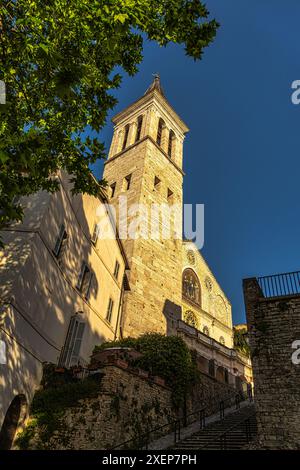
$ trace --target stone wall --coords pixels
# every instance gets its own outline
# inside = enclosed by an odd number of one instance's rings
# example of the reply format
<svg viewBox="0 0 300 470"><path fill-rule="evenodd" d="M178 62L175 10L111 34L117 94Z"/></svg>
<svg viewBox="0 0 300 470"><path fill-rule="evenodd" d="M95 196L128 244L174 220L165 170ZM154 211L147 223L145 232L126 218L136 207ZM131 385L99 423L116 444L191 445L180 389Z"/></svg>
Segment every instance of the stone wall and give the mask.
<svg viewBox="0 0 300 470"><path fill-rule="evenodd" d="M128 369L125 361L118 360L116 364L103 366L101 370L104 374L101 380L101 388L99 394L96 398L88 398L79 401L77 406L67 409L61 419L61 426L49 440L41 442L39 430L30 444L29 449L64 449L89 450L110 449L127 440L134 439L129 445L133 447L137 447L136 439L141 436L148 431L171 422L178 416L172 405L171 390L164 385L164 381L158 377L150 378L145 371ZM201 374L200 381L194 388L186 403L186 412L189 414L204 407L209 415L218 410L219 400L227 396L234 396L234 390L230 387L205 374ZM171 431L171 426L166 426L162 432L151 433L151 441Z"/></svg>
<svg viewBox="0 0 300 470"><path fill-rule="evenodd" d="M258 445L265 449L300 449L300 365L292 364L292 343L300 338L300 297L290 296L271 298L264 298L256 279L245 279L244 284L244 291L253 368L255 401L256 403L258 430Z"/></svg>

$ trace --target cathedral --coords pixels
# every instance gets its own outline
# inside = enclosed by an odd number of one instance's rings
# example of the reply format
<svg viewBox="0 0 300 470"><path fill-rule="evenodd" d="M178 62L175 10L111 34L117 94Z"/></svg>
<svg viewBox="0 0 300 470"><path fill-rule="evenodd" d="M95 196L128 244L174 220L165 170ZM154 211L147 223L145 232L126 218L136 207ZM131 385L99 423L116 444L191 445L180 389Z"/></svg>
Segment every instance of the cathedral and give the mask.
<svg viewBox="0 0 300 470"><path fill-rule="evenodd" d="M144 95L113 118L114 132L103 176L108 184L107 189L99 189L99 197L72 194L68 175L62 172L58 174L61 189L55 194L42 192L20 199L25 213L23 223L14 223L3 232L5 247L0 254L0 342L2 346L0 357L0 428L15 413L20 423L25 419L33 395L41 380L43 363L52 362L62 367L87 366L94 347L102 342L152 332L180 335L201 358L204 372L237 388L252 382L252 372L250 360L234 350L231 304L193 241L182 239L183 182L183 144L188 128L166 99L157 75ZM132 221L131 207L160 207L155 221L160 233L165 228L166 220L173 219L171 237L154 237L144 233L134 237L124 233L122 219L122 204L127 206L127 226ZM110 236L104 236L99 225L99 211L105 220ZM140 222L148 221L149 211L139 217ZM172 207L177 208L170 217Z"/></svg>

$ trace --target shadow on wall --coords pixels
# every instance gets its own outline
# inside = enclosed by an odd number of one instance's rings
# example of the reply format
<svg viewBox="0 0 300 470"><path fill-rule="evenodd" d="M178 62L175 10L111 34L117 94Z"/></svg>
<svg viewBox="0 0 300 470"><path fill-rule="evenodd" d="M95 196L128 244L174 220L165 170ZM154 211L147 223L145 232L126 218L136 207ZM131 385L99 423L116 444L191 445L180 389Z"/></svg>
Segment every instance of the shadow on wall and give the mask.
<svg viewBox="0 0 300 470"><path fill-rule="evenodd" d="M88 300L75 288L83 261L90 265L92 255L96 256L95 249L91 242L91 231L95 221L87 219L84 204L84 197L80 195L72 197L70 191L70 182L53 195L41 191L29 198L24 198L25 216L22 224L15 224L7 228L3 233L5 248L0 257L0 340L6 344L6 364L0 364L0 449L10 448L17 428L26 418L28 406L41 379L43 361L58 363L66 338L71 318L80 311L86 324L82 344L83 355L88 359L94 345L103 342L104 338L95 322L96 300L99 290L99 279L93 275ZM53 252L59 231L62 224L66 227L67 236L62 254L58 259ZM93 198L95 207L100 202Z"/></svg>
<svg viewBox="0 0 300 470"><path fill-rule="evenodd" d="M24 395L19 395L14 398L7 411L2 427L0 434L0 450L10 450L12 446L17 430L24 425L26 418L28 410L28 405L26 399Z"/></svg>
<svg viewBox="0 0 300 470"><path fill-rule="evenodd" d="M177 333L177 328L178 320L182 320L182 307L167 299L166 299L164 304L163 313L164 316L166 320L167 332L165 333L169 336L170 335L176 335Z"/></svg>

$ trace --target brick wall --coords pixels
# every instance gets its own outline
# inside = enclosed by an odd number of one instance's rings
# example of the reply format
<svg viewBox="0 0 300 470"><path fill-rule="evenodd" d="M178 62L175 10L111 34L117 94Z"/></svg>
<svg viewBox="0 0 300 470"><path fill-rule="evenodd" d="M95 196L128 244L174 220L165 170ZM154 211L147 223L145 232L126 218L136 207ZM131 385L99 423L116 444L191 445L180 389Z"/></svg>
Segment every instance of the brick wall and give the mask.
<svg viewBox="0 0 300 470"><path fill-rule="evenodd" d="M247 316L254 380L254 389L257 414L259 447L267 449L300 449L300 365L293 365L291 358L293 352L292 345L293 341L300 339L300 297L290 296L271 298L264 298L256 279L245 279L244 284L244 293Z"/></svg>

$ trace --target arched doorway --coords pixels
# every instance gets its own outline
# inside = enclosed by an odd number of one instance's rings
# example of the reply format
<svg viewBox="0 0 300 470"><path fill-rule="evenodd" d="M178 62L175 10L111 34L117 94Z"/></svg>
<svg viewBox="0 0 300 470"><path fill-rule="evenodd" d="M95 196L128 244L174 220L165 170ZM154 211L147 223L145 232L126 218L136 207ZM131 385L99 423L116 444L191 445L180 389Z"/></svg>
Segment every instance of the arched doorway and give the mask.
<svg viewBox="0 0 300 470"><path fill-rule="evenodd" d="M24 395L17 395L13 400L10 405L8 409L1 429L0 436L0 450L10 450L13 444L16 433L18 428L25 420L27 412L27 404L26 399Z"/></svg>

